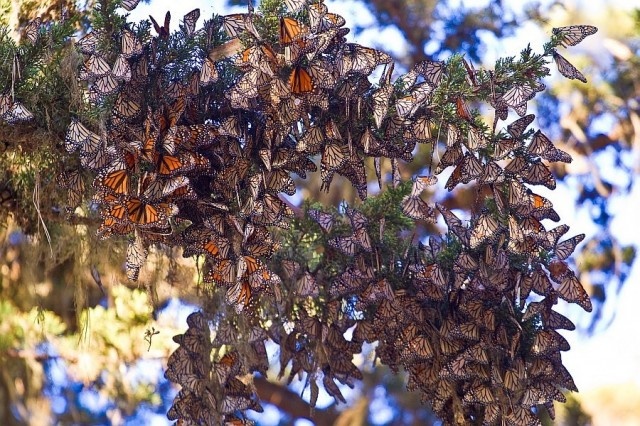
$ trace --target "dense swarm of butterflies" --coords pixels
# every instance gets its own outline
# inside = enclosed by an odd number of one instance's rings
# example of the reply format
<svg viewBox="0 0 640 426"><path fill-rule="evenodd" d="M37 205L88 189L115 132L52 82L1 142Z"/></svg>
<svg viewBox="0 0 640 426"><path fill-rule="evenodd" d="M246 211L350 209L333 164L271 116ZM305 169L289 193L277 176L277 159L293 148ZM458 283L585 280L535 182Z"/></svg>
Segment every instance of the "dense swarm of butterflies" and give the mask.
<svg viewBox="0 0 640 426"><path fill-rule="evenodd" d="M180 346L169 360L166 377L182 386L168 416L185 424L249 424L241 412L260 409L253 388L240 379L248 373L267 371L265 341L268 337L280 345L281 376L289 369L289 380L306 372L313 405L318 397L319 383L337 400L345 401L337 382L351 386L363 376L352 360L364 342L378 341L377 356L395 371L402 367L409 372L409 389L422 391L423 397L445 421L481 421L487 424L538 424L535 408L544 404L553 416L553 400L564 400L562 389L576 390L572 378L561 363L560 352L570 348L557 329L574 329L572 322L552 309L560 298L591 311L590 299L566 261L584 235L559 241L569 228L564 224L548 231L541 221L560 219L549 201L526 186L539 184L551 189L557 184L546 163L571 161L569 154L556 148L540 130L528 130L535 116L526 114L527 104L544 87L530 71L533 62L545 62L544 55L523 57L518 76L503 77L489 71L477 71L460 57L449 62L423 61L392 82L393 63L389 54L346 41L345 18L330 12L322 1L285 0L287 12L278 18L277 35L270 36L269 19L255 12L213 17L197 30L198 8L183 17L179 31L172 32L169 12L161 25L151 18L154 36L145 25L126 24L112 33L91 31L75 44L85 59L78 72L89 105L109 111L105 124L91 124L76 117L68 126L64 147L79 159L79 167L61 172L57 183L68 192L68 212L83 202L85 172L94 174L92 201L100 216L99 237L128 236L126 275L136 281L152 244L183 247L185 256L205 256L205 282L222 291L232 310L222 319L209 312L191 314L188 331L174 339ZM446 236L400 255L385 248L385 217L375 222L352 205L344 208L345 221L323 210L308 210L325 244L323 255L342 260L342 269L311 268L306 259L285 259L274 266L269 262L281 247L272 229L289 227L294 211L279 195L296 193L292 173L304 178L319 165L323 190L328 190L335 174L347 177L363 200L368 196L365 160L372 157L377 180L383 182L381 160L390 160L394 187L399 181L398 160L411 161L417 143L439 144L442 135L445 148L434 174L453 166L446 188L474 182L486 201L466 223L443 206L425 203L421 193L438 182L436 176L419 176L398 207L412 220L434 223L439 212L449 228ZM455 64L466 67L466 81L474 93L491 93L489 102L496 110L493 132L488 132L464 96L448 93ZM574 46L597 29L582 25L554 29L554 45ZM6 93L0 97L0 118L10 123L31 119L32 114ZM565 77L585 81L584 76L553 48L547 52ZM285 321L263 331L256 321L269 303ZM521 116L496 134L496 121L507 119L511 109ZM379 84L372 84L369 75L382 68ZM134 9L139 0L122 0L125 10ZM35 24L28 41L36 42L40 26ZM447 105L432 105L435 93ZM321 312L311 301L324 300ZM344 333L355 326L351 340Z"/></svg>
<svg viewBox="0 0 640 426"><path fill-rule="evenodd" d="M174 341L180 345L169 358L165 376L169 380L182 386L167 414L170 420L181 420L181 424L238 426L253 423L235 414L249 409L262 412L255 390L252 385L244 382L241 377L257 371L265 376L269 366L265 345L266 333L262 328L254 327L245 336L241 336L237 328L227 322L218 326L213 340L208 320L202 312L194 312L187 318L188 330L183 334L174 336ZM236 344L238 337L243 337L246 345L241 356L237 350L229 351L212 360L211 352L215 350L217 354L222 346Z"/></svg>

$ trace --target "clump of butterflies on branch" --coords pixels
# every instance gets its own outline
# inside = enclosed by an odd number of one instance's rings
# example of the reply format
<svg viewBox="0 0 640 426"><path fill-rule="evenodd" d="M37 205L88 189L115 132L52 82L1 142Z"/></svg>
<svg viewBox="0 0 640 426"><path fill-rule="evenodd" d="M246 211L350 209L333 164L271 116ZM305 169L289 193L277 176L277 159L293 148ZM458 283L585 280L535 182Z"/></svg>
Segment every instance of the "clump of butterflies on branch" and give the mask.
<svg viewBox="0 0 640 426"><path fill-rule="evenodd" d="M314 406L321 387L338 401L346 401L338 384L352 387L364 376L352 360L366 343L377 342L376 357L395 371L406 370L409 390L421 391L423 400L448 424L539 424L537 414L544 405L553 418L553 401L565 401L563 390L577 390L559 355L570 348L557 329L574 330L574 323L553 309L560 298L591 312L591 301L567 261L584 234L561 240L570 227L563 224L548 230L542 220L560 221L550 201L533 191L538 184L554 190L556 183L547 163L572 161L570 155L556 147L540 130L530 128L535 116L527 113L527 103L546 87L539 80L551 72L544 66L554 60L562 76L583 81L587 79L555 49L575 45L598 30L586 25L556 28L542 55L527 47L520 56L499 60L494 70L477 70L460 55L443 62L425 60L394 79L392 57L381 51L346 41L345 20L320 1L286 0L282 3L263 1L259 11L211 17L198 29L199 9L185 15L174 32L170 12L160 24L154 19L91 31L74 44L84 58L77 75L85 90L87 109L106 111L100 124L84 122L81 113L70 122L63 145L79 164L58 176L59 185L68 192L68 214L84 201L84 176L93 175L91 203L101 216L98 237L129 236L126 264L128 278L136 281L151 245L182 247L184 255L204 257L203 279L216 297L188 319L189 330L173 339L181 346L170 356L165 377L183 386L167 416L184 424L249 424L244 411L262 409L247 374L268 372L265 342L269 339L280 346L281 377L305 379ZM303 179L319 168L323 191L328 191L336 173L352 183L363 203L334 209L293 207L282 196L297 193L293 174ZM444 186L449 190L473 182L478 186L476 208L465 221L441 204L430 204L422 197L438 183L437 175L452 166L453 170ZM417 144L430 144L429 173L402 184L399 167L413 159ZM409 236L418 222L435 224L439 214L445 219L446 233L415 245ZM0 102L0 117L10 123L31 119L30 111L6 93ZM366 165L372 164L382 194L368 198ZM486 124L477 109L484 104L496 111L492 125ZM40 32L33 24L25 42L36 42ZM123 0L120 4L127 12L137 6L138 0ZM386 210L371 206L378 197L387 201ZM391 164L387 183L383 161ZM519 117L506 124L512 110Z"/></svg>

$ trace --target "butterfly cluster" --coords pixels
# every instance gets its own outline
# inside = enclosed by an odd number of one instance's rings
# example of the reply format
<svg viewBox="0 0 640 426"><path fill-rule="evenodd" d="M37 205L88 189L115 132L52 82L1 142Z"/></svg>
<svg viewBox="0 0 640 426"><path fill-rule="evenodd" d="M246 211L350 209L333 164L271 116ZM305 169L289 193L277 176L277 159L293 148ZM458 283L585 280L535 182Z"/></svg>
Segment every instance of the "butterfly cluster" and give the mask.
<svg viewBox="0 0 640 426"><path fill-rule="evenodd" d="M222 345L233 344L240 335L227 323L218 327L212 341L208 318L201 312L193 312L187 319L188 328L184 334L174 336L174 341L180 345L169 358L165 375L167 379L182 386L168 413L169 420L179 420L189 424L226 425L248 425L254 423L238 417L234 414L249 409L263 412L253 387L244 383L240 378L248 372L259 371L266 375L268 363L264 341L266 337L264 330L260 328L253 328L254 332L247 334L245 341L251 351L243 351L243 359L237 351L226 352L215 361L210 358L213 350L219 351ZM254 355L249 358L248 353Z"/></svg>
<svg viewBox="0 0 640 426"><path fill-rule="evenodd" d="M438 204L433 209L443 214L448 230L447 236L430 237L429 244L380 264L380 259L385 259L384 220L371 225L363 213L351 207L344 208L350 235L333 236L344 231L346 224L333 214L312 209L308 212L335 251L325 252L326 256L343 258L343 269L329 272L297 260L282 260L283 288L299 304L298 315L279 331L277 341L281 346L281 365L291 362L289 381L303 370L307 375L312 394L320 379L328 393L338 400L345 400L327 376L351 387L360 374L352 362L352 354L362 351L362 343L377 343L376 356L396 372L403 368L409 375L408 390L422 392L423 401L430 404L440 418L453 420L455 415L484 420L484 424L540 424L535 411L543 404L553 417L553 401L565 401L563 390L577 390L572 378L562 363L560 353L569 349L568 343L556 330L576 328L571 321L553 309L560 298L577 303L589 311L592 302L565 261L583 235L563 241L557 241L569 229L564 224L547 232L543 226L526 234L532 239L526 253L509 225L493 222L489 214L480 215L475 223L467 224L443 206ZM432 181L423 177L415 182L407 199L418 196ZM308 304L308 300L324 299L327 309L319 316ZM530 199L529 214L540 200ZM503 220L514 226L515 214ZM350 340L344 337L347 329L354 329ZM550 203L546 201L547 213L553 215ZM524 220L541 223L532 215Z"/></svg>
<svg viewBox="0 0 640 426"><path fill-rule="evenodd" d="M180 346L170 357L166 377L182 386L168 417L196 424L244 424L240 413L248 409L261 410L252 387L239 379L243 375L268 369L264 343L268 337L280 345L281 376L289 369L289 380L306 372L314 404L321 380L327 393L344 402L338 383L353 386L363 375L352 361L364 342L378 341L377 356L394 370L402 368L409 372L409 388L419 390L441 418L485 419L487 423L536 424L533 407L564 399L560 389L576 389L559 356L569 346L556 329L573 329L571 322L552 309L560 298L591 311L590 299L566 261L584 235L559 241L569 229L565 224L547 231L542 220L560 221L550 202L528 188L540 184L552 190L556 184L547 162L571 162L569 154L556 148L540 130L529 130L534 115L526 115L527 103L544 87L524 64L518 76L476 70L461 57L445 62L423 61L392 82L393 62L385 52L346 41L345 21L321 1L285 0L286 10L243 13L213 17L196 30L201 11L196 9L183 16L179 31L172 32L170 12L162 22L95 30L75 43L83 62L76 73L87 103L105 118L97 121L81 113L68 124L63 147L80 164L59 174L58 185L68 192L68 213L84 201L86 175L92 175L92 208L100 218L98 237L129 237L126 266L128 278L136 281L152 244L182 248L184 256L204 257L204 282L233 309L220 318L198 313L188 317L189 330L175 339ZM382 187L382 160L390 161L393 187L400 183L399 161L411 161L418 143L431 143L432 151L445 146L435 174L454 168L444 187L451 191L462 184L477 184L479 204L467 224L442 205L429 205L421 193L438 182L435 175L420 176L396 206L408 219L434 224L440 212L447 225L446 237L434 237L421 249L408 245L403 254L388 245L390 228L398 237L407 231L389 216L375 220L352 205L344 208L344 221L323 210L309 209L308 216L319 226L314 240L324 243L320 251L332 268L312 267L304 257L274 260L282 245L275 233L290 228L295 210L280 196L296 194L293 173L302 178L319 169L323 190L328 190L336 173L347 178L364 201L367 197L366 161L371 159ZM6 95L0 99L0 116L7 122L25 121L30 113ZM595 31L585 26L556 29L557 44L573 45ZM490 132L470 106L483 95L495 110L494 130ZM521 116L497 133L495 123L507 120L510 109ZM268 330L261 328L258 318L265 313L276 319ZM570 78L582 78L565 66L559 71ZM370 82L373 71L382 71L378 85ZM121 3L129 11L139 2L128 0ZM355 326L352 339L344 334ZM558 62L556 50L547 53Z"/></svg>

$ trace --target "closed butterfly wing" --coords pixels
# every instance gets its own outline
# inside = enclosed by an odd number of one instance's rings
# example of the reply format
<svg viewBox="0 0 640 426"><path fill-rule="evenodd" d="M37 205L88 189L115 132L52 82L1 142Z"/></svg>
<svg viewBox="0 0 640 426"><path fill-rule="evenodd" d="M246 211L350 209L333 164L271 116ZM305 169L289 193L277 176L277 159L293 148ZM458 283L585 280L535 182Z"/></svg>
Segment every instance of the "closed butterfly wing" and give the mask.
<svg viewBox="0 0 640 426"><path fill-rule="evenodd" d="M425 221L429 223L435 223L436 219L435 218L434 209L429 206L424 200L417 196L405 196L402 201L401 205L403 213L409 217L416 220L421 220Z"/></svg>
<svg viewBox="0 0 640 426"><path fill-rule="evenodd" d="M122 0L120 4L125 10L130 11L131 11L136 8L140 0Z"/></svg>
<svg viewBox="0 0 640 426"><path fill-rule="evenodd" d="M30 43L35 44L39 37L40 33L40 29L42 26L42 19L38 17L38 18L32 20L28 22L28 23L25 27L24 32L25 36Z"/></svg>
<svg viewBox="0 0 640 426"><path fill-rule="evenodd" d="M136 233L134 240L130 241L127 251L126 270L128 279L132 281L137 281L140 270L146 259L148 252L143 243L142 239L136 231Z"/></svg>
<svg viewBox="0 0 640 426"><path fill-rule="evenodd" d="M376 91L372 96L373 106L373 110L374 122L376 123L376 127L379 129L383 121L386 116L390 97L393 92L393 86L389 85L386 85Z"/></svg>
<svg viewBox="0 0 640 426"><path fill-rule="evenodd" d="M111 73L111 68L107 62L99 55L93 54L87 60L84 64L84 70L90 78L96 78L105 76Z"/></svg>
<svg viewBox="0 0 640 426"><path fill-rule="evenodd" d="M198 20L200 16L200 10L201 9L197 8L184 15L182 29L185 34L189 37L193 35L195 31L195 27Z"/></svg>
<svg viewBox="0 0 640 426"><path fill-rule="evenodd" d="M98 42L98 37L95 32L88 33L76 42L76 47L77 46L81 53L88 54L92 54L95 52L95 48Z"/></svg>
<svg viewBox="0 0 640 426"><path fill-rule="evenodd" d="M569 79L576 79L585 83L588 81L581 72L561 55L555 50L551 53L560 73L564 76Z"/></svg>
<svg viewBox="0 0 640 426"><path fill-rule="evenodd" d="M515 85L508 90L502 95L501 100L508 106L515 109L521 105L525 105L525 112L526 110L526 102L530 100L534 97L536 92L531 86L524 84L519 85Z"/></svg>
<svg viewBox="0 0 640 426"><path fill-rule="evenodd" d="M24 122L32 120L34 116L21 102L15 101L6 113L2 117L8 124L12 125L20 122Z"/></svg>
<svg viewBox="0 0 640 426"><path fill-rule="evenodd" d="M126 82L131 81L132 73L130 65L125 56L121 54L117 58L115 62L111 71L114 77L118 80L122 80Z"/></svg>
<svg viewBox="0 0 640 426"><path fill-rule="evenodd" d="M584 238L586 234L579 234L569 239L556 244L554 249L554 253L559 260L564 260L568 258L572 254L576 247Z"/></svg>
<svg viewBox="0 0 640 426"><path fill-rule="evenodd" d="M314 91L314 86L313 81L309 73L303 68L297 65L292 71L289 77L289 86L292 94L300 94Z"/></svg>
<svg viewBox="0 0 640 426"><path fill-rule="evenodd" d="M134 33L127 29L123 29L121 33L121 53L124 57L129 59L138 56L142 54L143 50L142 45Z"/></svg>
<svg viewBox="0 0 640 426"><path fill-rule="evenodd" d="M214 62L207 57L203 63L202 69L200 75L200 85L207 86L214 83L218 80L219 76L216 66Z"/></svg>
<svg viewBox="0 0 640 426"><path fill-rule="evenodd" d="M515 139L520 138L524 133L526 129L532 122L535 118L535 114L530 114L516 120L507 126L507 130L510 135Z"/></svg>
<svg viewBox="0 0 640 426"><path fill-rule="evenodd" d="M530 154L538 156L549 161L556 161L570 163L572 160L571 156L567 153L555 147L551 141L539 130L537 130L534 135L527 149Z"/></svg>
<svg viewBox="0 0 640 426"><path fill-rule="evenodd" d="M542 185L548 188L553 190L556 186L556 182L555 178L547 166L543 163L541 161L537 161L528 167L522 174L522 179L527 183L534 185Z"/></svg>
<svg viewBox="0 0 640 426"><path fill-rule="evenodd" d="M478 218L470 236L470 248L476 248L485 241L496 239L501 231L501 227L495 218L486 214Z"/></svg>
<svg viewBox="0 0 640 426"><path fill-rule="evenodd" d="M280 43L284 46L289 45L301 39L307 35L309 31L303 24L292 18L288 17L280 17Z"/></svg>
<svg viewBox="0 0 640 426"><path fill-rule="evenodd" d="M334 223L334 219L333 215L314 209L309 209L307 212L310 217L319 224L322 229L327 233L331 232Z"/></svg>

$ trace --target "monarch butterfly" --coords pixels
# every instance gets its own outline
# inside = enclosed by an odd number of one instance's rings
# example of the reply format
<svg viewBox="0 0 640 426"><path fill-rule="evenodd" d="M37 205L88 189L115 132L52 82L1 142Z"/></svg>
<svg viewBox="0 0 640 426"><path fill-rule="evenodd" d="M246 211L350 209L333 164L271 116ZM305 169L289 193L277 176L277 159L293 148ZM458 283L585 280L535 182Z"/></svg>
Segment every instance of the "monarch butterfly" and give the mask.
<svg viewBox="0 0 640 426"><path fill-rule="evenodd" d="M325 33L332 30L337 29L345 25L346 23L345 19L340 15L333 13L324 13L320 16L318 16L311 11L316 10L315 6L319 5L322 3L315 5L311 5L309 9L309 14L311 29L314 33ZM341 34L340 37L342 37L348 33L348 31L346 32L342 31L335 34Z"/></svg>
<svg viewBox="0 0 640 426"><path fill-rule="evenodd" d="M290 12L295 13L299 11L307 4L307 0L285 0L285 4Z"/></svg>
<svg viewBox="0 0 640 426"><path fill-rule="evenodd" d="M521 105L525 105L525 111L526 109L526 102L530 100L534 97L536 92L532 86L526 84L522 84L513 86L502 95L501 100L503 102L508 106L515 109L517 107Z"/></svg>
<svg viewBox="0 0 640 426"><path fill-rule="evenodd" d="M383 121L386 116L390 97L393 92L393 85L386 85L374 92L372 96L373 106L373 112L374 120L378 129L379 129Z"/></svg>
<svg viewBox="0 0 640 426"><path fill-rule="evenodd" d="M3 117L10 109L13 103L12 96L8 93L4 93L0 94L0 117Z"/></svg>
<svg viewBox="0 0 640 426"><path fill-rule="evenodd" d="M85 72L88 77L93 78L97 78L105 76L111 73L111 68L107 62L101 57L97 54L94 53L88 58L83 67Z"/></svg>
<svg viewBox="0 0 640 426"><path fill-rule="evenodd" d="M131 222L135 224L144 226L156 224L162 219L161 214L156 207L147 202L143 202L140 198L132 197L127 200L126 205L128 213L128 217Z"/></svg>
<svg viewBox="0 0 640 426"><path fill-rule="evenodd" d="M472 117L468 106L465 100L461 97L457 97L456 100L456 112L459 117L467 121L472 121Z"/></svg>
<svg viewBox="0 0 640 426"><path fill-rule="evenodd" d="M307 213L326 233L330 233L334 223L333 215L314 209L308 209Z"/></svg>
<svg viewBox="0 0 640 426"><path fill-rule="evenodd" d="M569 239L556 244L554 249L554 253L559 260L564 260L570 256L573 252L578 244L585 238L585 234L579 234Z"/></svg>
<svg viewBox="0 0 640 426"><path fill-rule="evenodd" d="M155 30L158 34L158 38L165 39L169 37L170 31L170 27L169 29L171 19L171 15L168 10L165 15L163 26L160 26L150 14L149 17L152 23Z"/></svg>
<svg viewBox="0 0 640 426"><path fill-rule="evenodd" d="M57 179L58 183L62 188L67 189L68 195L68 209L72 209L79 205L82 200L82 197L84 193L84 182L80 173L78 170L67 171L61 172ZM2 204L1 200L0 204Z"/></svg>
<svg viewBox="0 0 640 426"><path fill-rule="evenodd" d="M484 134L484 132L480 129L476 129L475 127L471 127L469 130L467 139L466 144L469 149L473 151L477 150L479 148L486 148L488 144L488 138Z"/></svg>
<svg viewBox="0 0 640 426"><path fill-rule="evenodd" d="M146 259L148 252L145 247L142 239L136 231L134 239L130 241L127 249L126 272L128 279L132 281L137 281L139 274L139 272Z"/></svg>
<svg viewBox="0 0 640 426"><path fill-rule="evenodd" d="M557 290L559 296L565 300L572 303L576 303L586 311L591 312L592 308L592 304L588 295L579 281L573 272L569 272L562 281Z"/></svg>
<svg viewBox="0 0 640 426"><path fill-rule="evenodd" d="M157 173L161 175L171 175L175 172L179 170L183 170L184 164L181 159L175 156L166 154L156 154L156 161L155 161Z"/></svg>
<svg viewBox="0 0 640 426"><path fill-rule="evenodd" d="M194 34L195 30L196 23L200 16L200 10L201 9L197 8L184 15L183 20L183 25L182 29L188 38Z"/></svg>
<svg viewBox="0 0 640 426"><path fill-rule="evenodd" d="M276 169L266 174L265 178L266 180L266 188L278 192L283 192L286 194L291 196L295 194L296 190L295 184L287 172L283 169Z"/></svg>
<svg viewBox="0 0 640 426"><path fill-rule="evenodd" d="M28 121L34 118L34 114L27 110L21 102L15 101L6 113L2 115L2 118L9 124L13 125L19 122Z"/></svg>
<svg viewBox="0 0 640 426"><path fill-rule="evenodd" d="M447 147L445 152L442 156L438 165L435 170L434 174L439 174L446 168L453 165L457 165L461 162L464 157L463 151L460 143L456 143Z"/></svg>
<svg viewBox="0 0 640 426"><path fill-rule="evenodd" d="M91 132L75 118L73 118L67 129L67 132L65 136L65 146L68 152L73 152L82 146L90 143L90 147L86 147L83 149L86 153L96 149L100 142L99 136Z"/></svg>
<svg viewBox="0 0 640 426"><path fill-rule="evenodd" d="M515 392L517 389L524 387L522 382L526 379L526 374L523 360L518 359L511 368L507 368L504 374L503 386L507 389Z"/></svg>
<svg viewBox="0 0 640 426"><path fill-rule="evenodd" d="M532 413L530 409L526 408L516 405L512 406L512 412L508 415L503 417L506 424L519 425L528 426L532 426L540 424L540 421L537 416Z"/></svg>
<svg viewBox="0 0 640 426"><path fill-rule="evenodd" d="M527 149L530 154L538 156L549 161L555 162L557 161L566 163L570 163L572 160L571 156L567 153L555 147L551 141L538 129L534 134L534 135Z"/></svg>
<svg viewBox="0 0 640 426"><path fill-rule="evenodd" d="M535 118L535 114L529 114L516 120L507 126L507 131L515 140L521 137L526 129L532 122Z"/></svg>
<svg viewBox="0 0 640 426"><path fill-rule="evenodd" d="M122 0L120 4L125 10L130 11L131 11L136 8L140 0Z"/></svg>
<svg viewBox="0 0 640 426"><path fill-rule="evenodd" d="M206 58L203 63L202 69L200 75L200 84L204 86L214 83L218 80L219 75L216 66L214 62L208 58Z"/></svg>
<svg viewBox="0 0 640 426"><path fill-rule="evenodd" d="M501 230L501 227L495 218L485 213L478 218L470 236L470 247L473 249L478 247L483 242L487 240L494 240L498 235Z"/></svg>
<svg viewBox="0 0 640 426"><path fill-rule="evenodd" d="M28 23L25 27L24 33L26 37L30 43L35 44L39 37L40 33L40 29L42 25L42 19L39 17L28 22Z"/></svg>
<svg viewBox="0 0 640 426"><path fill-rule="evenodd" d="M526 169L528 165L527 160L521 156L517 156L508 163L504 169L505 175L513 177L522 174L522 171Z"/></svg>
<svg viewBox="0 0 640 426"><path fill-rule="evenodd" d="M427 82L433 87L437 87L440 83L444 74L445 70L445 63L440 61L436 62L432 61L422 61L414 66L414 70L419 74L424 77Z"/></svg>
<svg viewBox="0 0 640 426"><path fill-rule="evenodd" d="M422 116L417 118L414 122L411 127L411 131L414 138L419 142L426 142L432 140L431 126L432 122L428 117Z"/></svg>
<svg viewBox="0 0 640 426"><path fill-rule="evenodd" d="M557 329L563 329L571 331L575 329L575 324L570 320L566 317L557 312L552 309L545 310L547 313L542 315L542 320L544 325L549 328L556 330Z"/></svg>
<svg viewBox="0 0 640 426"><path fill-rule="evenodd" d="M314 91L314 85L310 75L305 69L297 65L292 71L289 77L289 83L290 89L292 94L299 94Z"/></svg>
<svg viewBox="0 0 640 426"><path fill-rule="evenodd" d="M465 252L458 255L454 262L454 272L465 271L473 271L478 269L478 263L470 254Z"/></svg>
<svg viewBox="0 0 640 426"><path fill-rule="evenodd" d="M124 55L120 54L117 58L115 62L111 71L113 75L116 79L125 81L127 82L131 80L132 73L130 65Z"/></svg>
<svg viewBox="0 0 640 426"><path fill-rule="evenodd" d="M476 179L483 175L484 171L484 167L476 157L469 152L467 152L463 159L462 163L461 161L462 182L468 183L472 180Z"/></svg>
<svg viewBox="0 0 640 426"><path fill-rule="evenodd" d="M556 185L556 181L555 178L547 166L541 162L538 161L534 163L522 173L522 177L525 182L534 185L542 185L550 189L555 189Z"/></svg>
<svg viewBox="0 0 640 426"><path fill-rule="evenodd" d="M259 41L261 40L261 37L253 23L252 14L236 14L234 15L229 15L225 16L224 26L227 31L227 17L232 17L232 20L236 21L232 24L238 27L233 31L247 31L255 38Z"/></svg>
<svg viewBox="0 0 640 426"><path fill-rule="evenodd" d="M527 189L522 183L515 179L509 180L509 189L508 204L513 207L523 206L527 206L530 202L528 194Z"/></svg>
<svg viewBox="0 0 640 426"><path fill-rule="evenodd" d="M414 197L420 196L420 195L427 187L435 185L437 182L437 176L418 176L414 181L410 195Z"/></svg>
<svg viewBox="0 0 640 426"><path fill-rule="evenodd" d="M167 363L167 369L164 375L166 379L176 383L179 374L185 374L194 373L194 365L190 355L184 347L178 347L170 356Z"/></svg>
<svg viewBox="0 0 640 426"><path fill-rule="evenodd" d="M86 54L92 54L95 52L95 48L98 42L98 38L94 32L88 33L76 42L76 45L79 49L81 53Z"/></svg>
<svg viewBox="0 0 640 426"><path fill-rule="evenodd" d="M116 161L108 168L100 173L96 178L94 182L94 186L99 187L105 187L116 194L121 194L125 195L130 193L130 189L129 185L130 181L129 171L126 167L126 164L122 161Z"/></svg>
<svg viewBox="0 0 640 426"><path fill-rule="evenodd" d="M420 197L416 196L405 196L401 203L401 207L404 214L413 219L417 220L421 220L425 221L429 223L435 223L435 219L434 210L424 201Z"/></svg>
<svg viewBox="0 0 640 426"><path fill-rule="evenodd" d="M237 282L228 289L226 293L226 299L227 303L234 306L236 312L240 312L249 305L252 296L251 287L247 280L243 280Z"/></svg>
<svg viewBox="0 0 640 426"><path fill-rule="evenodd" d="M578 44L585 38L588 36L596 33L598 29L594 26L588 25L574 25L570 26L555 28L552 31L553 35L559 38L562 45L566 47L566 45L574 46Z"/></svg>
<svg viewBox="0 0 640 426"><path fill-rule="evenodd" d="M586 83L587 81L583 74L561 55L554 49L552 51L552 55L560 73L564 76L569 79L576 79Z"/></svg>
<svg viewBox="0 0 640 426"><path fill-rule="evenodd" d="M103 76L96 79L92 85L91 89L95 90L99 96L100 101L102 97L110 95L116 92L119 87L117 80L112 75L109 69L109 74Z"/></svg>
<svg viewBox="0 0 640 426"><path fill-rule="evenodd" d="M500 160L505 158L512 152L522 145L523 143L515 139L508 139L504 138L499 140L495 143L493 152L492 157L496 160Z"/></svg>
<svg viewBox="0 0 640 426"><path fill-rule="evenodd" d="M488 183L486 184L500 183L504 181L504 170L494 161L489 161L485 166L482 174L479 180L480 183Z"/></svg>
<svg viewBox="0 0 640 426"><path fill-rule="evenodd" d="M450 147L461 141L461 133L459 129L454 125L449 125L447 128L447 139L446 143L447 147Z"/></svg>
<svg viewBox="0 0 640 426"><path fill-rule="evenodd" d="M323 169L331 171L335 171L340 169L345 163L349 155L348 146L341 146L335 143L327 143L324 147L322 154L321 164Z"/></svg>
<svg viewBox="0 0 640 426"><path fill-rule="evenodd" d="M540 330L536 333L531 349L532 356L544 356L557 351L566 351L570 349L570 346L564 337L554 330L544 329L545 330Z"/></svg>
<svg viewBox="0 0 640 426"><path fill-rule="evenodd" d="M337 249L346 255L350 256L354 255L358 251L358 247L356 243L356 239L352 236L348 236L346 237L335 237L329 240L329 245Z"/></svg>
<svg viewBox="0 0 640 426"><path fill-rule="evenodd" d="M129 59L137 56L143 53L142 45L133 32L124 28L121 33L121 53L125 58Z"/></svg>
<svg viewBox="0 0 640 426"><path fill-rule="evenodd" d="M467 403L474 404L488 405L496 401L494 397L490 387L483 383L476 383L464 396L462 400Z"/></svg>
<svg viewBox="0 0 640 426"><path fill-rule="evenodd" d="M308 272L305 272L296 282L296 293L301 297L314 297L318 296L319 292L318 285L315 278Z"/></svg>
<svg viewBox="0 0 640 426"><path fill-rule="evenodd" d="M336 67L340 76L344 76L351 73L354 73L367 75L371 73L376 66L383 64L387 64L392 61L391 57L387 54L372 48L365 47L358 44L346 43L336 58L337 63Z"/></svg>
<svg viewBox="0 0 640 426"><path fill-rule="evenodd" d="M489 365L489 358L485 349L483 343L479 343L465 350L461 355L463 357L468 361L478 363L484 365Z"/></svg>
<svg viewBox="0 0 640 426"><path fill-rule="evenodd" d="M308 33L308 29L304 25L292 18L288 17L280 17L280 34L279 38L280 42L283 46L289 45L305 37Z"/></svg>

